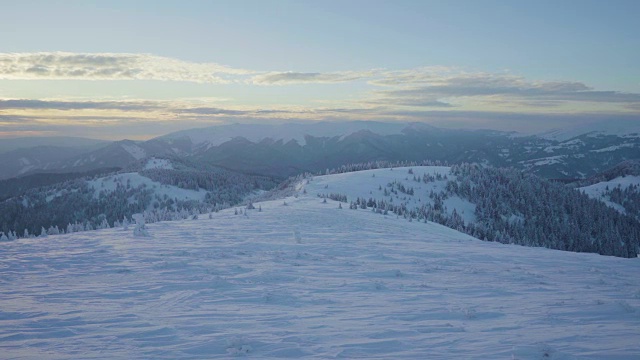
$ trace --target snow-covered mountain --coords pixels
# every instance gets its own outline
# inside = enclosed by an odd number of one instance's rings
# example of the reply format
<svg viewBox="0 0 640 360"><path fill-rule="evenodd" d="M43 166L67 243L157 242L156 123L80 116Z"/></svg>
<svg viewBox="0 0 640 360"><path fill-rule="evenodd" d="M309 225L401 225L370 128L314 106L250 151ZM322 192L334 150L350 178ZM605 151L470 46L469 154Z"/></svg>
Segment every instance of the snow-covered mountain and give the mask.
<svg viewBox="0 0 640 360"><path fill-rule="evenodd" d="M230 209L191 220L146 224L149 237L134 237L132 229L117 228L2 243L0 287L0 339L3 357L65 359L72 357L123 359L138 358L171 359L221 358L239 356L258 358L477 359L636 359L640 349L638 338L640 302L640 259L628 259L485 242L440 225L346 207L342 203L317 196L340 191L350 199L373 194L379 187L368 190L369 185L391 180L408 181L408 169L380 170L317 177L297 183L290 197L252 204L256 209ZM413 169L417 173L446 171L442 168Z"/></svg>
<svg viewBox="0 0 640 360"><path fill-rule="evenodd" d="M314 122L275 124L236 124L224 125L174 132L158 139L177 139L188 138L196 147L207 148L220 145L236 138L241 137L253 143L259 143L266 139L276 142L280 141L284 143L294 141L301 145L305 145L307 136L330 138L345 136L362 131L368 131L380 135L401 134L408 124L399 122L391 123L368 121L338 121L334 122ZM422 127L436 129L423 123Z"/></svg>
<svg viewBox="0 0 640 360"><path fill-rule="evenodd" d="M256 171L271 175L285 174L292 175L305 171L319 171L349 163L380 160L397 161L419 161L427 159L449 163L472 162L482 163L500 167L514 167L549 178L585 178L607 169L622 161L640 158L640 138L633 132L617 131L616 135L590 132L581 134L569 140L559 140L541 136L515 137L508 133L492 131L476 131L441 129L423 124L388 124L365 122L357 132L357 124L348 123L342 128L329 123L290 126L246 125L207 128L196 132L187 132L172 134L168 138L194 141L192 157L198 161L231 168L241 171ZM243 130L249 135L243 137Z"/></svg>
<svg viewBox="0 0 640 360"><path fill-rule="evenodd" d="M108 143L98 148L92 147L40 147L16 150L0 155L0 165L5 166L0 173L0 179L29 175L36 173L76 173L108 168L124 168L142 159L155 156L184 156L190 153L191 144L178 141L139 141L124 140Z"/></svg>
<svg viewBox="0 0 640 360"><path fill-rule="evenodd" d="M23 148L10 151L0 154L0 180L15 177L28 175L32 173L45 172L51 171L54 172L62 172L61 164L69 159L80 156L93 151L93 147L89 148L83 147L42 146L41 146L30 148Z"/></svg>
<svg viewBox="0 0 640 360"><path fill-rule="evenodd" d="M197 163L220 166L238 171L256 173L283 178L305 172L316 172L350 163L384 160L391 161L414 161L431 160L454 164L464 162L473 162L502 167L514 167L548 178L577 179L588 178L621 162L640 158L640 137L633 122L619 128L615 127L598 129L593 127L550 135L517 137L510 133L491 131L477 131L442 129L419 123L354 122L328 122L290 123L277 125L259 124L234 124L182 131L146 141L117 141L91 151L83 151L64 149L60 151L25 149L20 153L0 155L0 179L28 175L41 172L56 173L82 172L114 167L123 168L145 157L158 156L173 156L187 159Z"/></svg>

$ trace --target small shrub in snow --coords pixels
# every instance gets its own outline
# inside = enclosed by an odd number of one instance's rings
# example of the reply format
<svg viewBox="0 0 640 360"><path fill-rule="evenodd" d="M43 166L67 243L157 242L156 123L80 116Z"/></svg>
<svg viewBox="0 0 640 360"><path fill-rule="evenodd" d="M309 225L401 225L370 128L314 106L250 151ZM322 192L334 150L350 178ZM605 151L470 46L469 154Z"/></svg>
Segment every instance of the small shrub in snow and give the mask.
<svg viewBox="0 0 640 360"><path fill-rule="evenodd" d="M144 215L140 213L137 213L132 216L136 223L135 227L133 231L133 235L137 237L148 237L150 236L145 226L145 222Z"/></svg>

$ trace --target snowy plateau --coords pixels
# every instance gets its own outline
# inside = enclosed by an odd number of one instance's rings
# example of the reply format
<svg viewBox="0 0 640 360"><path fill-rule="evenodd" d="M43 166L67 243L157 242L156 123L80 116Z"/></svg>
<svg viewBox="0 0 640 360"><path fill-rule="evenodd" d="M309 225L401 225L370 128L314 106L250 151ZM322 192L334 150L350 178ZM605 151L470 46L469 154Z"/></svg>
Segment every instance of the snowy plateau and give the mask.
<svg viewBox="0 0 640 360"><path fill-rule="evenodd" d="M0 244L0 357L8 359L204 359L241 357L261 359L292 358L437 359L639 359L640 344L640 260L484 242L441 225L420 222L360 209L349 209L347 204L319 198L317 194L340 193L352 198L369 196L390 181L406 179L407 169L381 169L317 177L300 182L291 196L252 204L257 209L232 208L191 220L147 224L148 237L134 237L131 229L116 228L40 238L26 238ZM471 217L474 205L450 198L450 206ZM446 168L413 168L417 172L446 172Z"/></svg>

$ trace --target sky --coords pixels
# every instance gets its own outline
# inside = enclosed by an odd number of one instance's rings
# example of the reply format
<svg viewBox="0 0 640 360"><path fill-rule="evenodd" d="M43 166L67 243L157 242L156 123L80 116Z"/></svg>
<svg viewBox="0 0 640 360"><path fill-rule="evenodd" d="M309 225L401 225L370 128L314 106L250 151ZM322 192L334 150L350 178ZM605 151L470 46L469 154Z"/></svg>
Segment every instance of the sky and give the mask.
<svg viewBox="0 0 640 360"><path fill-rule="evenodd" d="M475 129L482 128L529 133L599 121L640 122L640 1L543 0L529 1L454 0L442 1L365 1L353 0L331 1L56 1L0 1L0 138L65 135L107 139L147 139L177 130L231 123L266 123L361 120L423 122L442 127Z"/></svg>

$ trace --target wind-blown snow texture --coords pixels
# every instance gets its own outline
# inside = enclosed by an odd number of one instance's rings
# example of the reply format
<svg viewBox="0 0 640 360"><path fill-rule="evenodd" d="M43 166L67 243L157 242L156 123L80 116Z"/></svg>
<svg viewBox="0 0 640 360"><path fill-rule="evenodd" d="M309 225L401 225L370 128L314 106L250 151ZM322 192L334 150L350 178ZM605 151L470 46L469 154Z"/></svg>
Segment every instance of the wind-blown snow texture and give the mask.
<svg viewBox="0 0 640 360"><path fill-rule="evenodd" d="M385 169L315 178L307 186L307 194L261 203L245 215L234 215L234 208L191 221L148 224L149 238L134 238L131 230L112 229L3 243L0 248L0 357L13 359L100 358L200 359L239 356L258 358L482 359L637 359L640 347L640 260L574 253L483 242L442 226L408 221L363 210L338 209L338 202L317 199L316 192L329 192L335 187L356 189L373 172L390 172Z"/></svg>

